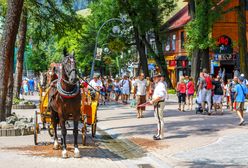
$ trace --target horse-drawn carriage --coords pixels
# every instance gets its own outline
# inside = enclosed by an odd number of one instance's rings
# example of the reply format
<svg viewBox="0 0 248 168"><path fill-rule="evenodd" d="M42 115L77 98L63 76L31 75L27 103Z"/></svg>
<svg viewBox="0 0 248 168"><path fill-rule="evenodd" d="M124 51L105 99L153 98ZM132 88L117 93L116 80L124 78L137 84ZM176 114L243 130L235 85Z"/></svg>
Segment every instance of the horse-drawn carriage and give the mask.
<svg viewBox="0 0 248 168"><path fill-rule="evenodd" d="M66 134L67 130L73 130L74 140L74 149L75 157L80 157L77 141L78 131L81 131L82 135L82 144L86 146L86 141L87 127L91 125L91 134L94 138L96 133L97 117L97 109L98 105L99 93L92 89L88 89L83 86L79 81L77 77L76 67L75 63L74 54L69 55L65 54L65 57L63 61L61 74L59 78L51 81L49 87L45 88L41 86L39 87L40 97L40 103L39 112L35 111L34 126L34 144L37 145L38 143L38 136L42 128L47 129L50 136L54 138L54 149L58 149L57 127L59 126L61 130L62 134L61 142L63 151L62 153L62 157L67 157L66 150ZM74 128L70 129L66 128L66 122L73 121ZM80 122L82 129L78 129ZM39 122L39 115L40 119L41 122Z"/></svg>

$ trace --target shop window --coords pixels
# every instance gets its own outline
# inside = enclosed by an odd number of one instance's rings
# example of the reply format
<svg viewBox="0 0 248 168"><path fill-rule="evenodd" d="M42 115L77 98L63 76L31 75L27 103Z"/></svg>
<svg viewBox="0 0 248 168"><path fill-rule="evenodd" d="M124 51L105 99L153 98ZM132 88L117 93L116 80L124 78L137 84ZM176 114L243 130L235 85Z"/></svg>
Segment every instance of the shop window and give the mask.
<svg viewBox="0 0 248 168"><path fill-rule="evenodd" d="M165 47L165 51L168 52L171 50L171 38L168 36Z"/></svg>
<svg viewBox="0 0 248 168"><path fill-rule="evenodd" d="M174 33L172 36L172 51L175 51L176 49L176 35Z"/></svg>
<svg viewBox="0 0 248 168"><path fill-rule="evenodd" d="M184 41L185 43L184 31L182 31L181 34L181 49L184 49Z"/></svg>

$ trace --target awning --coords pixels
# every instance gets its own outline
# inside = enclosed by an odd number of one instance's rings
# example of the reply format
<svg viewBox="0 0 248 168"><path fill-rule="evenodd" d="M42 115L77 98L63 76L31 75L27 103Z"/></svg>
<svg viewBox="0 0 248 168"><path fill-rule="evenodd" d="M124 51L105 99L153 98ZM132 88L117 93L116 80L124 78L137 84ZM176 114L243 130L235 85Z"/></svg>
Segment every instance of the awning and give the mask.
<svg viewBox="0 0 248 168"><path fill-rule="evenodd" d="M177 56L175 60L180 61L184 61L188 60L188 56Z"/></svg>

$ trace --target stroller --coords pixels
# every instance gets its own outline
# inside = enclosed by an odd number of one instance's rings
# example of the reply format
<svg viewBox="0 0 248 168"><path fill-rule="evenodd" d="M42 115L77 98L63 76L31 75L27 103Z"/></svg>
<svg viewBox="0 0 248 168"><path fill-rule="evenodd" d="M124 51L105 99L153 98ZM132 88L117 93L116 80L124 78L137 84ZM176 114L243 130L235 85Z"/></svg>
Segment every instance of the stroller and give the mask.
<svg viewBox="0 0 248 168"><path fill-rule="evenodd" d="M196 114L203 114L203 109L200 98L201 97L197 96L196 101L197 107L195 107L195 110ZM205 112L209 113L208 112L208 108L205 107ZM207 104L207 102L204 103Z"/></svg>

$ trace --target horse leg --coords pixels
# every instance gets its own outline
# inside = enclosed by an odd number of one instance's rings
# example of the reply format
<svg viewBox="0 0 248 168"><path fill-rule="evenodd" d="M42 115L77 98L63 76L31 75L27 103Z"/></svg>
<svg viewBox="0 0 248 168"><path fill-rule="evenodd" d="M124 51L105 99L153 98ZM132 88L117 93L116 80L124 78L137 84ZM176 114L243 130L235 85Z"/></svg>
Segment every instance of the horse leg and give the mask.
<svg viewBox="0 0 248 168"><path fill-rule="evenodd" d="M58 138L57 133L58 118L58 114L56 112L52 111L52 122L54 130L54 145L53 149L58 150L59 148Z"/></svg>
<svg viewBox="0 0 248 168"><path fill-rule="evenodd" d="M79 158L80 156L80 152L78 148L78 121L74 121L74 128L73 132L74 138L74 156L75 158Z"/></svg>
<svg viewBox="0 0 248 168"><path fill-rule="evenodd" d="M61 126L61 130L63 138L62 141L62 158L67 158L66 143L66 137L67 131L65 125L65 121L62 121L60 122Z"/></svg>

